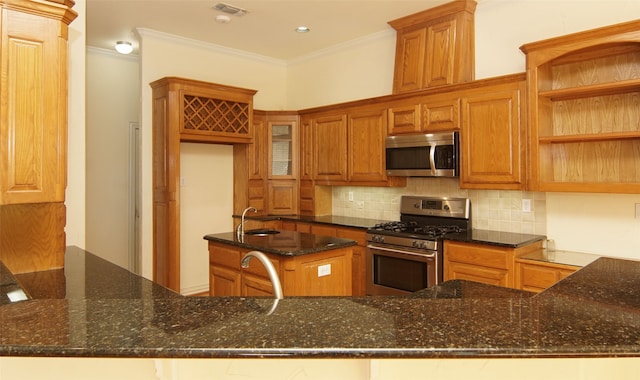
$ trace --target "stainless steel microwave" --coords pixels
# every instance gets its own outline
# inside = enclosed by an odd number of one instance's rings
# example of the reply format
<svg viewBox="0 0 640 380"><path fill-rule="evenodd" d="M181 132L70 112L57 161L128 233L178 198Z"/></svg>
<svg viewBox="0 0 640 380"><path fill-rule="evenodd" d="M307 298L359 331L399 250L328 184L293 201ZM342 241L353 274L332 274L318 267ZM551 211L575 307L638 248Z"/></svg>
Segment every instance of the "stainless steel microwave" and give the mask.
<svg viewBox="0 0 640 380"><path fill-rule="evenodd" d="M385 141L386 161L386 172L388 176L429 177L435 176L442 177L457 177L459 173L459 142L458 132L444 132L440 133L388 136Z"/></svg>

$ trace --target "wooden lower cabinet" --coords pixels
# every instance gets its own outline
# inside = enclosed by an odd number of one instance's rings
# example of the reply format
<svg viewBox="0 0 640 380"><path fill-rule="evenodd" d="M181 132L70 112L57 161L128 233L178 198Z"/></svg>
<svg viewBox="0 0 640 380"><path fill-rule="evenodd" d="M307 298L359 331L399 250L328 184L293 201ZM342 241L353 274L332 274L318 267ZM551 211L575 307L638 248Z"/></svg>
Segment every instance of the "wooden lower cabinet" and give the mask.
<svg viewBox="0 0 640 380"><path fill-rule="evenodd" d="M358 244L352 247L353 256L352 263L352 296L365 296L366 294L366 244L366 231L361 229L345 228L336 228L336 235L337 237L355 240Z"/></svg>
<svg viewBox="0 0 640 380"><path fill-rule="evenodd" d="M537 242L521 247L515 248L490 245L449 241L444 242L444 280L468 280L488 284L514 288L516 284L515 277L515 257L542 248L542 241Z"/></svg>
<svg viewBox="0 0 640 380"><path fill-rule="evenodd" d="M283 256L271 254L266 254L276 269L280 280L284 296L352 296L352 248L349 247L298 256ZM240 263L241 259L249 250L221 243L209 242L210 274L210 296L273 296L273 289L267 272L261 262L256 259L252 259L249 268L241 268Z"/></svg>
<svg viewBox="0 0 640 380"><path fill-rule="evenodd" d="M540 292L575 272L579 267L553 263L544 262L521 259L523 260L516 259L515 270L515 287L519 289L535 292Z"/></svg>

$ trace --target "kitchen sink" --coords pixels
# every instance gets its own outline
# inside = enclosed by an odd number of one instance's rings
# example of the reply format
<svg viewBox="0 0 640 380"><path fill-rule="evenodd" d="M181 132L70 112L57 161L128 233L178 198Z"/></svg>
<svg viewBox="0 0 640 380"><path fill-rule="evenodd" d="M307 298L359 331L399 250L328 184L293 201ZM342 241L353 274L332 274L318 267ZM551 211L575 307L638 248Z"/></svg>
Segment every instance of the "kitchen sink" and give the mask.
<svg viewBox="0 0 640 380"><path fill-rule="evenodd" d="M270 235L279 234L280 232L281 231L270 229L254 229L252 230L247 230L243 233L246 235L261 236L266 236Z"/></svg>

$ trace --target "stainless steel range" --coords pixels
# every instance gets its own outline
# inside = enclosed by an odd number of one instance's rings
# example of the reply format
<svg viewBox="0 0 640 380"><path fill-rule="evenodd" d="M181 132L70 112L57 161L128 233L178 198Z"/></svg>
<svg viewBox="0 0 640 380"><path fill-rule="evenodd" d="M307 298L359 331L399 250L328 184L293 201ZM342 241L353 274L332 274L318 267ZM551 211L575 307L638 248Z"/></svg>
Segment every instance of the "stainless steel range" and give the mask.
<svg viewBox="0 0 640 380"><path fill-rule="evenodd" d="M400 207L400 221L379 224L367 230L367 251L366 255L367 271L367 295L404 295L443 282L443 256L442 237L448 234L466 234L471 231L471 210L469 198L462 198L402 196Z"/></svg>

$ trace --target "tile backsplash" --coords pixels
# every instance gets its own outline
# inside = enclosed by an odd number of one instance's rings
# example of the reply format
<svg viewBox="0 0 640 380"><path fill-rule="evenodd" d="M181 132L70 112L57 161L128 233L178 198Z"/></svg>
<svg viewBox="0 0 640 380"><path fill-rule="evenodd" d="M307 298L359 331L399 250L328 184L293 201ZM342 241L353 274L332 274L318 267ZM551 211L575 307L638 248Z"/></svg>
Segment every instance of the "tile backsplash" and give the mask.
<svg viewBox="0 0 640 380"><path fill-rule="evenodd" d="M399 202L402 195L464 197L470 199L472 211L472 228L546 235L546 202L545 193L508 190L476 190L460 189L458 179L446 178L408 178L407 186L403 188L389 188L346 186L333 188L333 206L332 213L336 215L387 220L399 220ZM531 212L522 212L522 199L529 199L531 204ZM350 192L353 200L349 198Z"/></svg>

